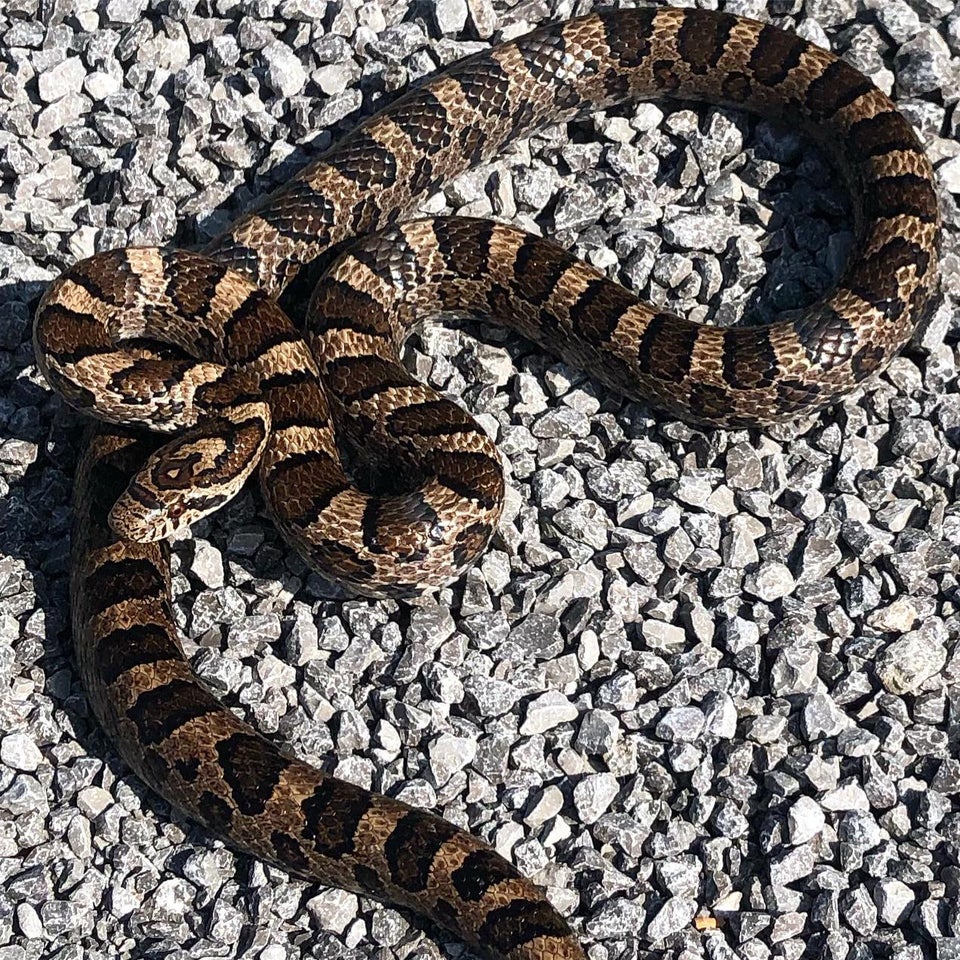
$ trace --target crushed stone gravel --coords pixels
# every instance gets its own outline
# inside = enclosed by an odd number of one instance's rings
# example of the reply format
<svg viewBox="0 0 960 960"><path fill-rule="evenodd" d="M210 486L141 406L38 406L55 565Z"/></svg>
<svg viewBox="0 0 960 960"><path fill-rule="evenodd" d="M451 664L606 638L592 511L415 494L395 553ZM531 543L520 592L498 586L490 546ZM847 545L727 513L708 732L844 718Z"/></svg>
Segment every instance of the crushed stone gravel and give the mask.
<svg viewBox="0 0 960 960"><path fill-rule="evenodd" d="M841 53L895 96L924 138L938 171L945 220L941 303L877 386L802 424L748 432L704 432L623 400L517 338L483 325L428 328L408 346L410 367L477 413L504 455L511 495L494 545L461 583L415 604L350 600L308 571L268 526L254 490L177 544L174 586L187 650L201 679L260 729L348 779L432 808L485 838L542 884L575 925L594 960L824 958L918 960L959 956L960 762L957 758L958 654L960 226L960 14L951 0L725 0L725 10L772 20ZM38 376L29 335L32 312L44 287L68 263L99 250L135 243L198 244L406 86L479 48L590 6L565 0L438 0L431 4L338 0L9 0L0 18L0 960L133 956L149 958L439 956L437 943L405 916L348 893L311 886L225 849L141 787L94 724L71 661L67 593L71 485L81 426ZM546 233L657 303L717 323L762 322L813 300L838 273L850 244L851 204L819 151L790 131L731 110L662 103L612 110L543 131L423 201L423 210L498 217Z"/></svg>

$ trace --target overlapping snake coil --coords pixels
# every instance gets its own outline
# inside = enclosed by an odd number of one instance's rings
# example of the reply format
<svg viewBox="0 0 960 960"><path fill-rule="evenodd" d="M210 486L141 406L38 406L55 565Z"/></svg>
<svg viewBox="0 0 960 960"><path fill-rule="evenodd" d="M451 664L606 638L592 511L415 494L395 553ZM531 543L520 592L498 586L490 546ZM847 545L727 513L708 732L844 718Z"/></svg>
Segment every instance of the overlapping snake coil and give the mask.
<svg viewBox="0 0 960 960"><path fill-rule="evenodd" d="M461 408L413 381L397 360L405 332L422 317L454 310L499 318L614 388L688 417L722 425L785 419L826 404L883 367L910 337L934 285L939 212L929 164L912 129L884 94L843 61L773 26L708 11L646 8L598 13L543 29L461 62L396 101L234 224L201 255L136 248L102 254L76 265L51 286L37 315L35 339L42 372L69 401L113 425L95 430L78 469L72 605L79 665L94 712L137 774L166 798L237 847L297 874L378 897L431 919L491 956L532 960L583 956L577 939L538 889L488 846L431 814L367 792L284 756L200 687L180 650L170 611L168 553L159 538L226 502L258 464L266 498L279 527L315 568L369 595L396 595L450 581L484 548L500 516L503 490L498 459L489 439ZM731 105L796 122L834 156L854 195L856 243L848 265L831 293L802 315L762 328L699 327L650 307L551 244L503 226L459 220L397 224L426 192L536 127L592 107L663 95ZM332 266L315 295L306 331L296 330L274 302L300 272L334 245L358 234L368 238ZM341 466L335 430L380 485L375 494L358 489ZM143 464L157 445L120 425L181 432Z"/></svg>

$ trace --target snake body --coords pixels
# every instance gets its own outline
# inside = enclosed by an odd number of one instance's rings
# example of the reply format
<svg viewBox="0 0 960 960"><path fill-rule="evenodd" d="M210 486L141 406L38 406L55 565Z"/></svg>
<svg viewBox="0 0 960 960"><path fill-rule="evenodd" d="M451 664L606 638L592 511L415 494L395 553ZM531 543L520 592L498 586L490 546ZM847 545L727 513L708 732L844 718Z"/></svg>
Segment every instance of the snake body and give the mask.
<svg viewBox="0 0 960 960"><path fill-rule="evenodd" d="M484 843L431 814L342 782L279 752L204 691L182 655L171 615L166 534L228 500L258 464L268 505L280 528L314 567L369 595L397 595L450 581L485 547L499 518L504 484L492 442L461 408L412 380L398 360L404 336L424 316L452 311L494 316L620 390L692 419L725 425L781 420L823 406L882 368L909 338L933 290L940 220L931 169L914 132L887 97L844 61L770 25L711 11L645 8L596 13L535 32L460 62L396 101L238 220L201 254L136 248L102 254L78 264L52 285L38 311L34 340L43 373L69 401L114 425L94 429L77 472L72 605L79 666L95 714L133 769L153 788L235 846L302 876L363 892L414 910L497 958L580 958L583 949L538 889ZM465 220L401 222L423 194L537 127L592 107L659 95L737 106L797 123L835 157L854 195L855 243L848 265L830 293L810 309L764 328L716 329L690 323L648 306L552 244L505 226ZM329 266L302 330L288 321L275 300L336 245L358 234L366 238ZM341 461L337 438L356 449L356 475L371 471L375 492L359 488ZM183 431L162 447L124 425Z"/></svg>

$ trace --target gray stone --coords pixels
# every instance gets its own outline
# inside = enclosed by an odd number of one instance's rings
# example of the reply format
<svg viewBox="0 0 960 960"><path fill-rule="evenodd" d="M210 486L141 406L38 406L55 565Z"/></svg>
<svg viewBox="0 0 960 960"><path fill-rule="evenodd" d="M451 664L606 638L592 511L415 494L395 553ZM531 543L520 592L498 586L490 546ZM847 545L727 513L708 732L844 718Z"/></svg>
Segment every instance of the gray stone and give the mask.
<svg viewBox="0 0 960 960"><path fill-rule="evenodd" d="M915 36L921 30L921 21L919 15L904 0L887 0L874 6L877 18L896 43L901 44Z"/></svg>
<svg viewBox="0 0 960 960"><path fill-rule="evenodd" d="M36 778L23 773L15 776L12 781L0 795L0 810L5 810L14 815L32 813L47 808L46 792Z"/></svg>
<svg viewBox="0 0 960 960"><path fill-rule="evenodd" d="M934 28L927 27L900 47L895 58L895 66L898 88L907 95L920 95L939 89L941 82L950 69L950 53L947 45Z"/></svg>
<svg viewBox="0 0 960 960"><path fill-rule="evenodd" d="M524 817L524 822L533 829L541 826L560 813L564 804L563 792L555 785L551 784L543 788Z"/></svg>
<svg viewBox="0 0 960 960"><path fill-rule="evenodd" d="M858 783L848 782L828 792L823 796L820 802L825 810L832 811L865 810L869 809L869 800L863 788Z"/></svg>
<svg viewBox="0 0 960 960"><path fill-rule="evenodd" d="M862 936L868 936L876 930L877 922L877 909L869 893L865 887L859 886L842 894L840 903L841 915L849 927L856 933Z"/></svg>
<svg viewBox="0 0 960 960"><path fill-rule="evenodd" d="M916 901L916 897L912 889L901 881L895 878L886 878L879 881L874 888L873 897L877 907L879 920L883 923L899 928L908 918Z"/></svg>
<svg viewBox="0 0 960 960"><path fill-rule="evenodd" d="M92 908L74 901L60 900L50 900L40 905L40 915L45 933L50 937L69 936L81 936L91 930L93 926L94 914Z"/></svg>
<svg viewBox="0 0 960 960"><path fill-rule="evenodd" d="M856 11L856 5L854 0L812 0L809 5L809 16L824 26L836 27L844 24L854 19Z"/></svg>
<svg viewBox="0 0 960 960"><path fill-rule="evenodd" d="M477 742L473 738L456 736L451 734L442 734L429 745L428 752L431 772L436 786L442 786L448 782L450 778L473 762L477 752Z"/></svg>
<svg viewBox="0 0 960 960"><path fill-rule="evenodd" d="M267 68L266 76L269 87L277 94L283 97L292 97L303 92L307 81L307 73L300 60L286 45L278 41L274 41L263 48L261 54Z"/></svg>
<svg viewBox="0 0 960 960"><path fill-rule="evenodd" d="M410 643L421 643L429 650L435 650L454 633L456 628L452 615L448 609L439 605L431 605L424 607L418 608L412 612L407 638Z"/></svg>
<svg viewBox="0 0 960 960"><path fill-rule="evenodd" d="M209 648L202 648L191 661L192 667L199 677L216 690L226 693L239 689L243 679L243 663L234 657L222 655L219 651Z"/></svg>
<svg viewBox="0 0 960 960"><path fill-rule="evenodd" d="M818 693L808 697L803 709L802 720L804 736L809 741L814 741L827 737L835 736L848 727L852 722L834 702L828 695Z"/></svg>
<svg viewBox="0 0 960 960"><path fill-rule="evenodd" d="M771 883L778 886L786 886L797 881L808 878L814 869L815 857L813 848L808 844L802 844L793 849L776 855L771 858L769 870Z"/></svg>
<svg viewBox="0 0 960 960"><path fill-rule="evenodd" d="M960 154L947 160L938 166L937 171L937 175L948 191L953 194L960 194Z"/></svg>
<svg viewBox="0 0 960 960"><path fill-rule="evenodd" d="M604 707L616 712L633 710L636 705L638 697L638 680L632 673L624 671L616 674L600 684L596 692L595 701L597 707Z"/></svg>
<svg viewBox="0 0 960 960"><path fill-rule="evenodd" d="M509 639L517 644L529 657L537 659L549 659L559 654L563 647L558 619L550 614L533 612L517 624L510 628Z"/></svg>
<svg viewBox="0 0 960 960"><path fill-rule="evenodd" d="M574 804L581 822L588 825L594 823L607 811L620 790L620 783L612 773L597 773L586 776L575 785L573 793Z"/></svg>
<svg viewBox="0 0 960 960"><path fill-rule="evenodd" d="M686 631L681 627L653 619L644 621L641 629L645 640L655 649L667 652L678 652L686 646L687 642ZM660 662L646 658L643 662L645 667L653 667L656 674L660 674Z"/></svg>
<svg viewBox="0 0 960 960"><path fill-rule="evenodd" d="M705 701L705 734L720 739L733 739L736 734L738 716L736 706L732 698L726 694L718 694Z"/></svg>
<svg viewBox="0 0 960 960"><path fill-rule="evenodd" d="M733 839L744 836L749 830L749 822L745 816L730 803L723 803L716 810L714 814L714 823L721 836Z"/></svg>
<svg viewBox="0 0 960 960"><path fill-rule="evenodd" d="M729 526L730 531L724 539L722 544L725 563L736 569L742 569L759 561L759 554L756 544L757 538L765 532L754 518L739 515L731 518Z"/></svg>
<svg viewBox="0 0 960 960"><path fill-rule="evenodd" d="M788 813L788 826L790 842L795 846L803 845L817 837L823 830L826 822L825 815L821 807L811 798L807 796L800 796L790 807Z"/></svg>
<svg viewBox="0 0 960 960"><path fill-rule="evenodd" d="M657 258L653 271L654 279L669 289L677 289L693 272L693 262L689 257L675 253L669 253Z"/></svg>
<svg viewBox="0 0 960 960"><path fill-rule="evenodd" d="M533 164L530 168L522 167L513 172L513 185L515 198L518 205L532 211L539 211L545 208L552 197L559 184L559 179L554 169Z"/></svg>
<svg viewBox="0 0 960 960"><path fill-rule="evenodd" d="M370 741L369 729L363 718L356 709L347 709L340 712L336 719L336 748L341 755L365 750L369 747Z"/></svg>
<svg viewBox="0 0 960 960"><path fill-rule="evenodd" d="M816 648L803 646L785 648L778 654L771 671L771 691L777 696L784 696L814 692L818 681L818 654Z"/></svg>
<svg viewBox="0 0 960 960"><path fill-rule="evenodd" d="M28 735L24 733L9 733L0 740L0 762L14 770L29 772L35 772L43 759L42 754L35 741Z"/></svg>
<svg viewBox="0 0 960 960"><path fill-rule="evenodd" d="M322 891L309 899L306 904L307 910L310 914L323 929L330 930L340 934L344 933L357 916L359 908L357 896L350 892L333 888Z"/></svg>
<svg viewBox="0 0 960 960"><path fill-rule="evenodd" d="M531 489L535 500L542 509L557 509L570 494L570 486L566 479L559 473L554 470L546 469L537 471L531 482Z"/></svg>
<svg viewBox="0 0 960 960"><path fill-rule="evenodd" d="M583 717L575 739L575 744L579 749L588 754L601 755L608 753L614 746L620 738L620 724L616 716L607 710L594 709L586 712Z"/></svg>
<svg viewBox="0 0 960 960"><path fill-rule="evenodd" d="M209 55L213 64L222 69L233 67L238 61L240 57L240 49L237 41L231 34L221 34L211 39L209 47Z"/></svg>
<svg viewBox="0 0 960 960"><path fill-rule="evenodd" d="M699 908L696 898L683 896L684 897L671 897L658 911L648 925L645 935L653 942L659 941L690 926Z"/></svg>
<svg viewBox="0 0 960 960"><path fill-rule="evenodd" d="M689 706L683 707L679 706L670 708L659 721L656 728L656 733L659 738L673 742L692 742L697 740L703 732L705 721L703 711L697 707Z"/></svg>
<svg viewBox="0 0 960 960"><path fill-rule="evenodd" d="M44 927L39 915L34 907L28 903L20 903L16 909L16 920L19 931L26 939L40 939L44 933Z"/></svg>
<svg viewBox="0 0 960 960"><path fill-rule="evenodd" d="M915 418L904 418L894 421L891 440L891 452L896 456L909 456L913 461L921 462L934 459L940 451L940 444L933 426L929 421Z"/></svg>
<svg viewBox="0 0 960 960"><path fill-rule="evenodd" d="M795 587L795 580L789 569L785 564L775 561L765 561L755 573L748 576L744 583L745 589L760 599L768 603L785 597L791 594Z"/></svg>
<svg viewBox="0 0 960 960"><path fill-rule="evenodd" d="M763 476L762 462L754 447L746 443L739 443L732 446L727 452L725 474L727 483L732 489L741 490L748 490L755 489L760 486Z"/></svg>
<svg viewBox="0 0 960 960"><path fill-rule="evenodd" d="M627 856L638 860L642 855L644 843L651 833L651 824L656 815L655 804L650 803L639 807L635 812L636 817L616 812L607 813L598 819L593 828L593 835L602 842L611 844L623 850Z"/></svg>
<svg viewBox="0 0 960 960"><path fill-rule="evenodd" d="M841 731L837 737L837 749L843 756L856 757L872 756L877 753L881 745L879 738L863 728L856 727Z"/></svg>
<svg viewBox="0 0 960 960"><path fill-rule="evenodd" d="M524 735L532 735L541 734L553 729L560 725L575 720L579 714L578 707L559 691L550 690L535 698L526 705L525 718L520 728L520 733Z"/></svg>
<svg viewBox="0 0 960 960"><path fill-rule="evenodd" d="M459 704L464 698L464 686L462 682L452 670L444 664L434 662L426 665L423 672L427 687L432 697L445 704Z"/></svg>
<svg viewBox="0 0 960 960"><path fill-rule="evenodd" d="M68 93L48 105L37 115L35 127L36 138L43 139L49 137L54 133L79 121L89 110L91 102L85 95L77 93Z"/></svg>
<svg viewBox="0 0 960 960"><path fill-rule="evenodd" d="M842 553L835 543L822 538L811 537L804 546L799 579L801 583L814 583L822 581L842 560Z"/></svg>
<svg viewBox="0 0 960 960"><path fill-rule="evenodd" d="M877 674L886 689L895 694L909 693L921 687L926 681L940 672L946 663L947 653L945 646L933 632L921 628L905 635L888 646L877 661Z"/></svg>
<svg viewBox="0 0 960 960"><path fill-rule="evenodd" d="M147 5L147 0L108 0L105 9L107 20L113 24L131 24L137 22L142 15Z"/></svg>
<svg viewBox="0 0 960 960"><path fill-rule="evenodd" d="M441 35L457 35L463 30L467 19L468 9L466 0L438 0L433 10Z"/></svg>
<svg viewBox="0 0 960 960"><path fill-rule="evenodd" d="M664 221L662 229L664 239L670 244L683 250L706 250L718 254L724 252L730 239L738 233L738 224L724 216L697 214L682 214L669 221Z"/></svg>
<svg viewBox="0 0 960 960"><path fill-rule="evenodd" d="M194 554L191 569L192 573L208 588L219 588L225 584L223 562L221 553L206 540L195 539L194 544Z"/></svg>
<svg viewBox="0 0 960 960"><path fill-rule="evenodd" d="M629 936L635 936L644 924L646 917L642 898L633 899L617 895L607 900L585 925L588 935L600 941L609 940L620 940Z"/></svg>
<svg viewBox="0 0 960 960"><path fill-rule="evenodd" d="M327 11L327 5L326 0L283 0L278 11L281 17L285 19L311 24L321 21Z"/></svg>
<svg viewBox="0 0 960 960"><path fill-rule="evenodd" d="M86 74L86 71L80 57L68 57L41 73L38 78L38 91L41 99L46 103L51 103L69 94L80 94Z"/></svg>
<svg viewBox="0 0 960 960"><path fill-rule="evenodd" d="M464 683L465 692L475 700L479 713L483 717L491 717L500 716L512 710L520 696L520 692L510 682L491 677L477 676L471 676Z"/></svg>
<svg viewBox="0 0 960 960"><path fill-rule="evenodd" d="M839 838L842 842L862 851L870 850L881 844L884 838L884 834L871 813L863 810L852 810L847 812L842 816L837 833Z"/></svg>
<svg viewBox="0 0 960 960"><path fill-rule="evenodd" d="M553 516L553 521L557 528L575 540L597 550L605 549L609 541L610 520L601 507L590 501L580 501L559 511Z"/></svg>

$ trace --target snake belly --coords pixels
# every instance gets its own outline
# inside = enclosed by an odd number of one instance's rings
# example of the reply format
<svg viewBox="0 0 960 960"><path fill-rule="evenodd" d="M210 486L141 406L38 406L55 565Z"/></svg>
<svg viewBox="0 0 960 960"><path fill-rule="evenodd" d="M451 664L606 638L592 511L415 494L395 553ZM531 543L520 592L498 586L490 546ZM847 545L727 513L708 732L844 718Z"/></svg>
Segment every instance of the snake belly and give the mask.
<svg viewBox="0 0 960 960"><path fill-rule="evenodd" d="M402 336L419 315L453 310L491 314L580 364L614 388L697 420L724 425L783 419L825 405L881 369L910 337L934 288L939 236L938 206L930 166L913 131L886 96L842 60L772 26L720 13L664 7L599 12L552 26L462 61L389 106L237 221L196 259L165 252L128 250L83 262L54 284L40 307L35 337L41 368L72 404L90 408L108 396L121 408L106 415L115 422L146 420L156 429L186 422L189 440L130 486L157 443L121 426L93 428L77 473L71 603L79 667L93 711L130 766L157 792L233 845L295 874L365 893L419 913L493 958L583 958L577 938L539 889L488 846L440 818L345 783L285 755L227 710L198 683L180 649L170 607L168 547L119 537L117 503L127 496L131 510L201 477L200 507L184 493L175 508L187 515L221 503L258 460L271 513L311 563L362 591L383 595L449 581L484 548L499 515L503 485L494 450L459 408L422 391L397 364ZM798 123L836 159L854 195L855 245L844 274L818 305L766 328L723 330L691 324L644 305L551 244L504 227L459 221L398 224L424 194L536 127L596 107L663 95L739 107ZM407 461L430 460L430 472L415 493L363 494L336 461L335 425L393 442ZM331 266L304 332L289 326L271 304L336 244L367 233L373 236ZM164 347L146 347L141 336L170 322ZM214 447L202 416L210 416L228 432ZM215 486L220 469L233 486ZM134 353L114 353L123 339Z"/></svg>

